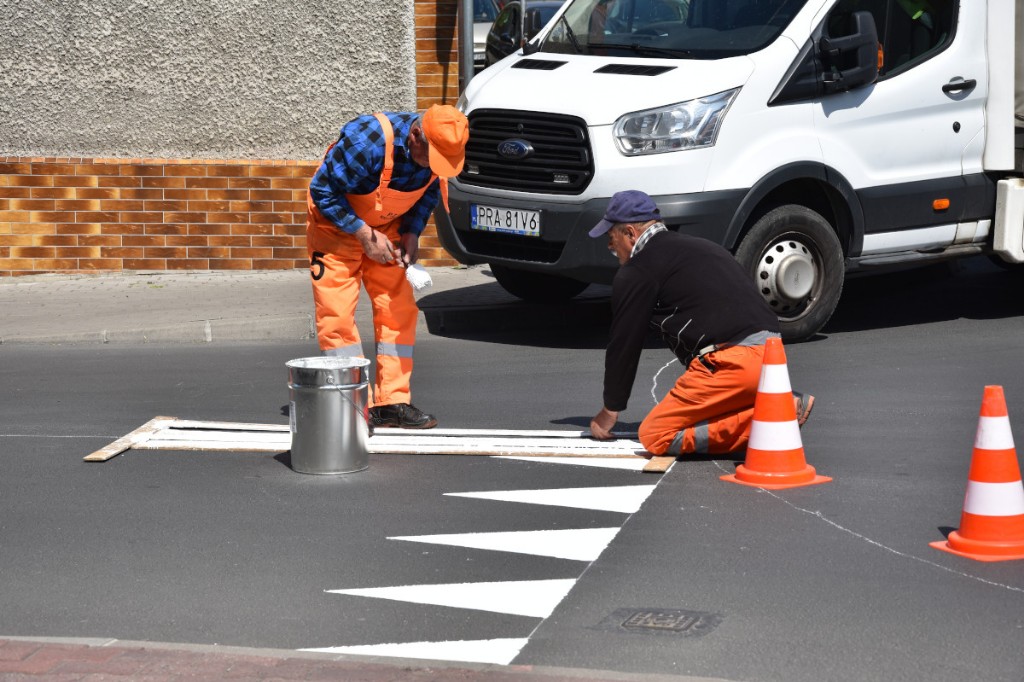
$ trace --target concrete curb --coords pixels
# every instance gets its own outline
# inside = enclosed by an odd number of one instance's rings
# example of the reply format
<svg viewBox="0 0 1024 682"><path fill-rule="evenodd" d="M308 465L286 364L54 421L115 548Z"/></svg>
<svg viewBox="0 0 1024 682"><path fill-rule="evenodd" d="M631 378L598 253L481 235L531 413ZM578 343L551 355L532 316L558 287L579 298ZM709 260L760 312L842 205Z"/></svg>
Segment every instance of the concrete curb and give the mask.
<svg viewBox="0 0 1024 682"><path fill-rule="evenodd" d="M0 345L256 343L270 341L314 341L316 337L314 309L308 272L301 270L249 272L115 273L69 276L41 275L0 281L0 304L6 312L0 322ZM431 269L434 285L416 296L422 313L417 324L419 332L443 335L576 328L609 324L609 287L594 286L570 302L526 303L505 292L485 267ZM364 338L372 336L372 313L368 296L362 290L355 320Z"/></svg>
<svg viewBox="0 0 1024 682"><path fill-rule="evenodd" d="M214 657L306 662L315 666L320 673L327 671L323 666L335 663L347 667L338 673L359 671L361 677L379 675L381 680L394 680L397 673L402 678L413 676L416 672L433 674L429 679L484 680L494 676L511 679L536 680L557 680L576 679L594 682L731 682L722 678L630 673L598 670L521 665L480 664L418 659L352 655L267 648L124 640L109 638L99 638L0 636L0 642L6 641L55 647L84 647L132 651L159 660L162 652L168 654L183 653ZM4 661L0 659L0 673L4 672Z"/></svg>
<svg viewBox="0 0 1024 682"><path fill-rule="evenodd" d="M315 339L315 319L310 313L284 317L244 318L199 320L156 327L129 329L105 329L93 332L70 332L62 334L36 335L17 335L0 337L0 345L28 344L45 345L76 344L117 344L176 343L193 344L223 342L299 341Z"/></svg>

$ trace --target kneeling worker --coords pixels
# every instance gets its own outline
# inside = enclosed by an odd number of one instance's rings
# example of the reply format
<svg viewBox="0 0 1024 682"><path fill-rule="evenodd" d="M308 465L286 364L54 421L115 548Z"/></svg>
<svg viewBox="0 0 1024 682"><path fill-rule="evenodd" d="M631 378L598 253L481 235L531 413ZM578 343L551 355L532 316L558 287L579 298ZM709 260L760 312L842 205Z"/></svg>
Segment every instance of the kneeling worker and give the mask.
<svg viewBox="0 0 1024 682"><path fill-rule="evenodd" d="M419 312L405 269L417 261L419 236L441 196L447 210L447 179L461 172L469 134L467 117L450 105L434 105L421 116L415 113L383 113L361 116L342 126L339 139L328 150L310 184L307 200L307 248L309 252L319 346L323 354L344 357L362 357L363 351L354 316L362 283L372 303L376 346L376 379L369 412L372 426L430 429L438 424L436 418L417 409L409 400L416 326Z"/></svg>
<svg viewBox="0 0 1024 682"><path fill-rule="evenodd" d="M766 340L779 334L779 321L746 273L726 249L708 240L669 231L660 220L660 212L653 199L641 191L631 190L615 193L602 220L588 234L596 239L608 234L609 248L622 264L612 284L613 319L605 361L603 407L591 421L591 435L600 440L610 439L620 411L626 409L644 343L650 329L657 329L685 369L673 387L640 424L639 439L650 455L717 454L743 449L748 440ZM799 424L805 422L813 405L813 396L794 393Z"/></svg>

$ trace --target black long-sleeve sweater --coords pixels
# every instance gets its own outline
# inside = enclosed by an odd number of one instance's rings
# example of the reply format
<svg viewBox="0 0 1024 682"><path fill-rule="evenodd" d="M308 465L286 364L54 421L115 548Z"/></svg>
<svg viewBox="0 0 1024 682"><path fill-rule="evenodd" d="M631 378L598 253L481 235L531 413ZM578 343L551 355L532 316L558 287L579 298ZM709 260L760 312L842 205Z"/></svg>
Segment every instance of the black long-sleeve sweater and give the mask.
<svg viewBox="0 0 1024 682"><path fill-rule="evenodd" d="M758 292L749 276L729 252L712 241L668 231L655 234L644 247L620 268L613 282L612 297L613 321L605 360L604 405L611 410L620 411L626 409L644 342L651 329L657 329L685 369L700 349L711 344L734 342L759 331L779 332L779 320Z"/></svg>

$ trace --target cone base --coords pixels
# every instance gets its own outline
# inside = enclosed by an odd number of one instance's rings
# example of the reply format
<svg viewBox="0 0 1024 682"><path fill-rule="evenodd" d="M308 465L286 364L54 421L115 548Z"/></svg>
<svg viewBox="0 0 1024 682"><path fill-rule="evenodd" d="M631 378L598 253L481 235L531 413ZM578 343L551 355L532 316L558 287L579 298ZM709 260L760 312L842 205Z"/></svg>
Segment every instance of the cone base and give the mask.
<svg viewBox="0 0 1024 682"><path fill-rule="evenodd" d="M803 470L781 474L767 474L751 471L743 465L738 465L736 469L737 473L721 476L721 480L747 486L772 490L792 488L824 483L832 481L831 477L817 475L813 466L807 465Z"/></svg>
<svg viewBox="0 0 1024 682"><path fill-rule="evenodd" d="M929 543L929 546L942 551L974 560L985 562L993 562L1015 560L1024 560L1024 544L1018 546L1002 544L992 544L992 553L985 551L984 543L976 541L970 541L979 551L966 551L954 548L949 544L948 540ZM956 530L949 534L954 535Z"/></svg>

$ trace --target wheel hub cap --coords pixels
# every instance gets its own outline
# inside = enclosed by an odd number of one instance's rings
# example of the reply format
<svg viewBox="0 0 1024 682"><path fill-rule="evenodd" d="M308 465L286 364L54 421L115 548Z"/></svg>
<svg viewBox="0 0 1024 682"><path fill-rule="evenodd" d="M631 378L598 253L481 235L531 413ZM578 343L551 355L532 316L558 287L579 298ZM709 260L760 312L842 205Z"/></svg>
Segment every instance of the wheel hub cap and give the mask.
<svg viewBox="0 0 1024 682"><path fill-rule="evenodd" d="M816 272L811 252L807 247L795 240L786 240L772 245L763 255L758 265L756 280L763 297L778 314L792 311L806 303L814 287Z"/></svg>

